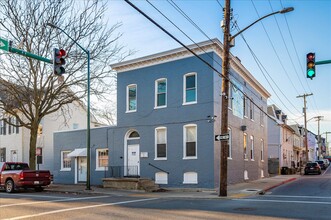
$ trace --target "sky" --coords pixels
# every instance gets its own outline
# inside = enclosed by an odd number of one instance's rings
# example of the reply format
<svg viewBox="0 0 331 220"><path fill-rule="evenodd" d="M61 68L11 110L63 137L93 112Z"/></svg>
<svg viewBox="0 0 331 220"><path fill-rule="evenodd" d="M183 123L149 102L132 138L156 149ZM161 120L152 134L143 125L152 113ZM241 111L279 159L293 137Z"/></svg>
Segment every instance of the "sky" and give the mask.
<svg viewBox="0 0 331 220"><path fill-rule="evenodd" d="M306 53L315 52L316 61L331 60L331 1L327 0L231 0L231 6L233 13L232 24L236 24L241 30L263 16L286 7L294 7L294 11L284 14L276 14L261 21L243 32L241 36L236 37L235 46L231 48L231 53L239 58L243 64L252 74L271 94L268 104L274 104L288 115L288 124L298 124L303 125L303 98L296 98L300 95L314 93L307 97L307 111L308 129L317 134L318 130L318 124L314 117L319 116L325 116L320 123L320 133L331 132L331 64L316 65L316 77L312 80L306 78ZM223 33L220 25L223 15L224 0L131 0L139 8L182 42L188 45L215 38L223 42ZM129 50L136 50L135 54L127 58L128 60L177 48L182 47L123 0L109 0L109 10L106 16L110 24L123 23L119 30L123 35L119 42ZM175 9L176 6L190 18L199 28L194 27L184 16ZM231 34L235 34L239 31L232 25ZM162 14L172 21L179 29L167 20ZM327 137L331 141L331 134Z"/></svg>

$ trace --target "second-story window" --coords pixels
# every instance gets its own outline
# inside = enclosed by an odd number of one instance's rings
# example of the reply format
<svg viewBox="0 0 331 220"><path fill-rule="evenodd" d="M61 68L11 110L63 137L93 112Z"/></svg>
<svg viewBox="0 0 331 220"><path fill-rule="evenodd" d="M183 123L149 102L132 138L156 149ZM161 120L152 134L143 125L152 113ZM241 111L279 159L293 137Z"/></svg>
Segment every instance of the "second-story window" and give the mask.
<svg viewBox="0 0 331 220"><path fill-rule="evenodd" d="M254 120L254 103L252 99L251 98L250 107L250 119L253 120Z"/></svg>
<svg viewBox="0 0 331 220"><path fill-rule="evenodd" d="M137 86L136 84L132 84L132 85L127 86L127 112L135 112L137 109Z"/></svg>
<svg viewBox="0 0 331 220"><path fill-rule="evenodd" d="M160 79L155 82L155 107L157 108L161 107L165 107L167 104L167 80L165 79Z"/></svg>
<svg viewBox="0 0 331 220"><path fill-rule="evenodd" d="M197 79L196 79L197 74L195 73L190 73L185 75L184 76L184 104L192 104L197 102Z"/></svg>

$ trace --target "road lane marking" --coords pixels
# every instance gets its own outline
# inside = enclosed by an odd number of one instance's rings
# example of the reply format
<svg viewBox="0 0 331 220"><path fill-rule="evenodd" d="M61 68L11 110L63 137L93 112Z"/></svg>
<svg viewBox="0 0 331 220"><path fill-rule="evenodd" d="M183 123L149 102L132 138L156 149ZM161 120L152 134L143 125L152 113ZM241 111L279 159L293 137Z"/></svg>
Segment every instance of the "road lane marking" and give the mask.
<svg viewBox="0 0 331 220"><path fill-rule="evenodd" d="M263 197L273 197L288 198L302 198L317 199L331 199L331 197L327 197L313 196L296 196L280 195L263 195Z"/></svg>
<svg viewBox="0 0 331 220"><path fill-rule="evenodd" d="M297 201L293 200L289 201L279 200L267 200L251 199L233 199L231 200L239 201L256 202L266 202L283 203L290 203L307 204L322 204L331 205L331 202L326 202L304 201Z"/></svg>
<svg viewBox="0 0 331 220"><path fill-rule="evenodd" d="M64 198L64 197L61 199L49 201L43 201L31 202L19 203L3 205L0 205L0 208L5 207L18 206L27 205L43 203L51 203L56 202L71 201L86 200L91 199L95 199L100 198L111 197L109 196L97 196L93 197L89 197L73 198L67 198L69 197Z"/></svg>
<svg viewBox="0 0 331 220"><path fill-rule="evenodd" d="M61 196L47 196L43 195L27 194L17 194L7 193L3 193L5 194L0 194L2 196L6 196L14 198L15 197L30 197L45 198L67 198L69 197Z"/></svg>
<svg viewBox="0 0 331 220"><path fill-rule="evenodd" d="M84 206L72 208L62 209L46 212L44 212L36 214L21 216L11 218L3 219L4 220L18 220L20 219L31 218L46 215L54 214L64 212L79 210L86 209L101 207L107 206L111 206L125 204L133 203L138 202L149 201L159 199L157 198L148 198L146 199L132 200L119 202L111 203L100 204L96 205Z"/></svg>

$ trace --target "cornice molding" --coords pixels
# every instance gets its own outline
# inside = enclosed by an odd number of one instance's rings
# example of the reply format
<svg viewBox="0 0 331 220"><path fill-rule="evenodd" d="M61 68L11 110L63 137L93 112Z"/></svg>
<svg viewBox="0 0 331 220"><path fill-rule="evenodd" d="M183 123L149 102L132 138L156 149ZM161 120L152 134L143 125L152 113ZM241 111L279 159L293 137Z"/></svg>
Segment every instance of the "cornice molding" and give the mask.
<svg viewBox="0 0 331 220"><path fill-rule="evenodd" d="M183 47L155 54L118 63L111 65L112 69L119 73L125 72L137 69L160 64L173 61L195 56L189 51ZM270 97L271 95L253 76L241 63L239 59L230 53L230 67L236 71L245 81L257 91L266 99ZM220 57L222 57L223 48L223 44L217 39L210 40L187 46L191 51L198 55L204 54L210 52L214 52Z"/></svg>

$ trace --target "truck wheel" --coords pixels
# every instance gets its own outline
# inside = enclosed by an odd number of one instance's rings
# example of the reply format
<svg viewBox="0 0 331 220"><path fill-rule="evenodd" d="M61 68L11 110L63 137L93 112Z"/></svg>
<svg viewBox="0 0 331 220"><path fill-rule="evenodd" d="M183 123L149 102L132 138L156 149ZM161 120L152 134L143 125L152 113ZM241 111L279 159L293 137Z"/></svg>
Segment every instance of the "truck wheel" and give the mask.
<svg viewBox="0 0 331 220"><path fill-rule="evenodd" d="M13 193L14 191L15 186L13 181L11 180L7 180L5 185L5 189L7 193Z"/></svg>

